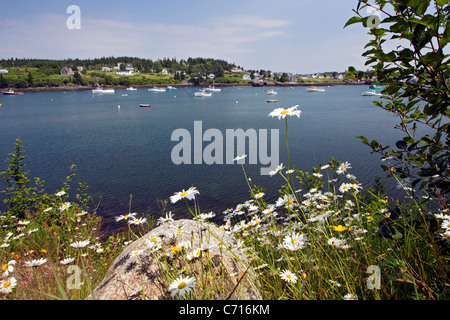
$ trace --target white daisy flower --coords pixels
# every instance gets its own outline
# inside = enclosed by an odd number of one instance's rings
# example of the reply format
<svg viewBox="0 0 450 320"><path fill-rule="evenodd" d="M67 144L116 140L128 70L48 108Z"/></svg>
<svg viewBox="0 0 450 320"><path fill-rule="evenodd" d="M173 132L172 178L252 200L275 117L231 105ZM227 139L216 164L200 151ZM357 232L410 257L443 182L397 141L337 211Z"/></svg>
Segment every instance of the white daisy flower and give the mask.
<svg viewBox="0 0 450 320"><path fill-rule="evenodd" d="M71 204L70 202L65 202L64 204L59 207L60 212L61 211L64 211L70 208Z"/></svg>
<svg viewBox="0 0 450 320"><path fill-rule="evenodd" d="M244 163L244 161L240 161L246 158L248 156L245 154L241 155L243 156L238 156L233 159L233 161L238 161L238 163Z"/></svg>
<svg viewBox="0 0 450 320"><path fill-rule="evenodd" d="M76 258L66 258L62 260L61 259L60 264L62 264L64 265L72 263L75 259Z"/></svg>
<svg viewBox="0 0 450 320"><path fill-rule="evenodd" d="M349 293L348 295L347 293L344 297L344 300L358 300L358 297L356 295Z"/></svg>
<svg viewBox="0 0 450 320"><path fill-rule="evenodd" d="M30 267L39 266L47 262L47 259L41 258L42 259L35 260L24 262L24 266Z"/></svg>
<svg viewBox="0 0 450 320"><path fill-rule="evenodd" d="M169 290L172 291L171 296L174 297L177 293L179 297L182 297L185 293L189 293L192 289L193 285L196 280L195 278L191 277L184 277L180 276L172 282L169 286Z"/></svg>
<svg viewBox="0 0 450 320"><path fill-rule="evenodd" d="M194 187L190 187L186 192L184 189L180 192L176 192L173 196L170 197L171 202L174 203L184 198L189 199L187 200L192 200L194 199L196 194L199 194L199 191Z"/></svg>
<svg viewBox="0 0 450 320"><path fill-rule="evenodd" d="M270 177L271 177L275 175L279 172L284 168L283 163L281 163L281 164L276 167L278 168L275 168L275 170L269 172Z"/></svg>
<svg viewBox="0 0 450 320"><path fill-rule="evenodd" d="M140 225L146 222L147 219L145 218L133 218L133 219L128 221L129 224Z"/></svg>
<svg viewBox="0 0 450 320"><path fill-rule="evenodd" d="M134 216L138 214L136 213L131 213L124 215L120 215L119 217L115 217L116 222L123 220L127 220L134 217Z"/></svg>
<svg viewBox="0 0 450 320"><path fill-rule="evenodd" d="M296 105L287 109L282 108L278 108L272 111L268 116L274 117L278 117L279 121L282 117L284 119L287 115L292 116L298 116L296 117L300 118L301 111L299 110L295 110L300 106Z"/></svg>
<svg viewBox="0 0 450 320"><path fill-rule="evenodd" d="M78 241L70 244L71 247L78 248L86 247L90 242L90 240L87 240L83 241Z"/></svg>
<svg viewBox="0 0 450 320"><path fill-rule="evenodd" d="M14 260L10 260L6 265L5 263L2 267L3 274L6 276L9 276L10 273L14 271L14 266L16 263L16 261Z"/></svg>
<svg viewBox="0 0 450 320"><path fill-rule="evenodd" d="M10 278L0 281L0 292L3 293L11 293L13 288L14 289L17 285L17 280L13 277L8 277Z"/></svg>
<svg viewBox="0 0 450 320"><path fill-rule="evenodd" d="M347 171L348 169L352 168L350 163L346 161L345 163L340 164L336 172L336 173L341 174Z"/></svg>
<svg viewBox="0 0 450 320"><path fill-rule="evenodd" d="M280 275L281 278L287 282L289 282L295 284L297 281L297 276L295 274L288 270L284 270Z"/></svg>

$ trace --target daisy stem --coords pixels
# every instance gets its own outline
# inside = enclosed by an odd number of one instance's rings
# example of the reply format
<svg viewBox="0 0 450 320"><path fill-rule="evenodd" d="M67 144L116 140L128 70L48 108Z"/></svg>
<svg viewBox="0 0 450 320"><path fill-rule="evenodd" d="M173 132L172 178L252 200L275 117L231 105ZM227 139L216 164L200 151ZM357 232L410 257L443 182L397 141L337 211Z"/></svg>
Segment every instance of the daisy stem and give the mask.
<svg viewBox="0 0 450 320"><path fill-rule="evenodd" d="M290 162L289 148L288 141L288 128L287 117L285 117L285 127L286 129L285 140L287 151L287 179L289 182L289 178Z"/></svg>

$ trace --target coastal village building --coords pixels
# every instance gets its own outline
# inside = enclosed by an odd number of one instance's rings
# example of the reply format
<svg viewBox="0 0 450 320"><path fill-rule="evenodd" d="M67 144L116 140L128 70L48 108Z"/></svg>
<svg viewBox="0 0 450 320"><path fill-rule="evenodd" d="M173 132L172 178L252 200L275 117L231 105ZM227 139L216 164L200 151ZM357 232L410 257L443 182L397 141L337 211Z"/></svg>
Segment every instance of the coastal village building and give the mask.
<svg viewBox="0 0 450 320"><path fill-rule="evenodd" d="M66 67L62 69L60 73L62 75L73 75L74 73L72 69L67 67Z"/></svg>
<svg viewBox="0 0 450 320"><path fill-rule="evenodd" d="M0 69L0 74L10 73L9 72L9 71L5 69Z"/></svg>
<svg viewBox="0 0 450 320"><path fill-rule="evenodd" d="M164 75L168 75L168 73L167 69L163 69L161 73Z"/></svg>

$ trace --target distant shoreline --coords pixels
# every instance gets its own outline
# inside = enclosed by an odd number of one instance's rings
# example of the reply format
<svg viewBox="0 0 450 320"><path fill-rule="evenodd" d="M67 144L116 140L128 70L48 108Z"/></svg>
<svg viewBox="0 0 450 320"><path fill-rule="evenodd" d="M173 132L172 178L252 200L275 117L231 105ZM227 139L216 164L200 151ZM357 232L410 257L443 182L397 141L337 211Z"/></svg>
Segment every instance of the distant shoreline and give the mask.
<svg viewBox="0 0 450 320"><path fill-rule="evenodd" d="M337 81L335 82L320 82L298 83L269 83L265 85L255 85L251 83L215 83L214 86L219 87L252 87L250 86L259 87L300 87L323 86L350 85L370 85L363 82L349 82ZM75 91L86 91L95 89L95 86L59 86L57 87L40 87L18 88L12 88L16 91L25 92L42 92ZM149 84L147 85L131 85L137 89L146 89L156 87L165 87L170 86L178 88L188 87L189 88L205 88L209 86L209 84L202 85L184 84ZM131 86L106 86L106 85L102 88L110 88L119 90L127 88ZM5 89L2 89L1 92L7 92L9 88Z"/></svg>

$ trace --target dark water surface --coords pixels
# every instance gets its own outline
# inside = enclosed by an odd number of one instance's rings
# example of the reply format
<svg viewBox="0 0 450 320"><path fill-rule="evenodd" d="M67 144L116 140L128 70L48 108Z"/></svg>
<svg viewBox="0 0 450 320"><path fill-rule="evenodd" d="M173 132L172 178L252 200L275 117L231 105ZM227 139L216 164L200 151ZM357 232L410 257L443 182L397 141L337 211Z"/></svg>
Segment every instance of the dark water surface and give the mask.
<svg viewBox="0 0 450 320"><path fill-rule="evenodd" d="M107 219L128 212L130 195L133 194L132 212L161 215L157 200L166 200L175 192L194 186L200 191L200 204L203 212L213 211L219 213L248 199L248 188L240 165L172 164L171 151L178 142L171 141L172 131L184 127L194 136L194 121L202 121L203 131L212 128L218 129L225 135L225 129L280 130L280 162L286 163L285 134L285 121L267 116L274 108L298 105L302 118L288 117L291 166L310 171L312 167L326 164L334 156L343 161L349 161L353 167L351 171L365 186L371 186L376 176L383 176L378 155L370 155L370 149L354 137L361 135L381 141L386 145L392 145L401 135L393 129L397 120L383 110L373 105L372 101L379 98L361 96L364 86L335 86L326 88L326 93L307 93L304 87L291 87L276 88L278 95L270 96L265 93L265 88L243 87L227 87L209 97L193 97L197 89L185 88L156 94L142 88L136 92L118 90L112 95L93 95L91 91L27 93L21 96L1 96L0 103L5 106L0 108L0 159L5 159L14 148L15 138L20 137L28 155L27 168L32 174L46 180L47 192L56 192L61 186L72 164L77 165L77 172L71 192L73 196L78 182L86 182L90 187L90 194L97 202L101 196L100 214ZM260 176L261 165L246 165L247 174L256 184L266 187L267 199L274 201L278 196L277 191L282 182L281 177ZM176 218L189 217L182 202L166 207L176 214ZM139 103L150 103L152 108L138 108ZM278 99L278 103L265 103L268 98ZM0 171L6 170L6 163L1 162ZM203 148L210 143L204 142Z"/></svg>

